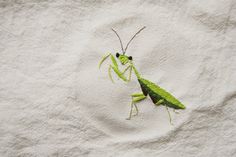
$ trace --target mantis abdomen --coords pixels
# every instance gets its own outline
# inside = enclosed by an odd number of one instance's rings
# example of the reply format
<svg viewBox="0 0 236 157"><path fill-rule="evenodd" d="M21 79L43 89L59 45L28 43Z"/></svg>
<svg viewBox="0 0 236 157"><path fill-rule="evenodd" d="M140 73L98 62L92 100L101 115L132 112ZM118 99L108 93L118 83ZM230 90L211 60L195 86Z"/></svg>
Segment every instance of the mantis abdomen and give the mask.
<svg viewBox="0 0 236 157"><path fill-rule="evenodd" d="M173 96L169 93L157 85L148 80L142 78L138 78L138 80L140 84L142 91L145 96L149 95L152 100L154 104L162 104L167 106L171 108L178 109L185 109L185 106Z"/></svg>

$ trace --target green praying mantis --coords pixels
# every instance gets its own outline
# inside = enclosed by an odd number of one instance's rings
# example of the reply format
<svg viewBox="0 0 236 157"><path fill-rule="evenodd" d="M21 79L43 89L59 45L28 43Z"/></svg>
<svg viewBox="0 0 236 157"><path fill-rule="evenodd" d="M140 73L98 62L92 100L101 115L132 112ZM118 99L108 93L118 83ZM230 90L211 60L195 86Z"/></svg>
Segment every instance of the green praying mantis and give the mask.
<svg viewBox="0 0 236 157"><path fill-rule="evenodd" d="M134 65L133 61L132 56L127 56L126 53L128 47L133 40L140 32L146 28L144 25L139 31L135 33L131 39L129 41L124 49L122 41L118 33L113 29L111 30L115 33L119 40L122 52L123 53L116 53L116 58L120 61L121 65L126 66L122 72L119 68L118 64L114 56L110 53L104 56L101 60L99 64L99 68L100 68L102 64L106 59L110 57L112 64L109 65L108 71L108 75L112 82L114 82L113 77L112 79L111 71L113 70L116 75L125 82L129 82L131 79L132 71L134 71L135 76L136 76L141 88L142 92L138 93L135 93L131 94L132 101L131 102L131 108L127 120L130 120L132 116L134 116L138 115L139 110L136 104L137 103L145 99L149 96L154 104L157 106L161 105L165 106L166 109L168 114L170 123L172 124L171 114L170 113L167 107L175 109L185 109L185 106L177 99L172 95L165 90L154 83L148 80L143 78L139 73ZM128 70L129 71L128 75L126 78L125 74ZM133 114L133 109L137 110L135 114Z"/></svg>

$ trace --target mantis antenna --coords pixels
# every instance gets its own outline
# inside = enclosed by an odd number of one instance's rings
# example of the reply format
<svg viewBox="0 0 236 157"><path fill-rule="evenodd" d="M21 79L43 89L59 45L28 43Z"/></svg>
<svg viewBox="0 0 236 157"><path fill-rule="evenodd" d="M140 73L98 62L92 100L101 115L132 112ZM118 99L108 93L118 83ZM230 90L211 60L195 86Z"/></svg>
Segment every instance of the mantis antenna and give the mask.
<svg viewBox="0 0 236 157"><path fill-rule="evenodd" d="M125 53L128 47L131 42L140 32L146 28L146 26L145 26L143 27L136 33L135 34L130 40L127 44L127 45L124 51L123 51L125 55Z"/></svg>
<svg viewBox="0 0 236 157"><path fill-rule="evenodd" d="M120 37L117 32L113 29L112 30L116 35L118 38L120 42L121 47L123 54L125 53L124 50L122 41Z"/></svg>

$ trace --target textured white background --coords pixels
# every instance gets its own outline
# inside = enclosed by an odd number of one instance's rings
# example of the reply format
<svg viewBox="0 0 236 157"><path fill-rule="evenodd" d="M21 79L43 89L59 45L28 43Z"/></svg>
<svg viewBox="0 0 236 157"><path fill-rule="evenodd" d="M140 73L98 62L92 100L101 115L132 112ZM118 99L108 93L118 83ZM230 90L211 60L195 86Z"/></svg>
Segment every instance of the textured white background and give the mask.
<svg viewBox="0 0 236 157"><path fill-rule="evenodd" d="M128 1L82 0L78 1L22 0L0 0L0 157L28 156L43 157L47 156L74 157L93 157L97 156L106 157L144 157L231 157L236 156L236 15L236 0L144 0ZM135 32L144 25L148 27L134 40L126 54L132 55L137 68L144 77L158 84L173 94L186 105L187 109L177 114L172 113L174 126L169 125L167 114L164 107L155 107L149 99L138 104L141 113L130 121L124 120L128 116L130 97L131 93L141 91L134 76L132 82L128 84L122 82L115 77L115 84L110 83L107 73L109 62L106 62L98 71L98 63L102 56L108 52L117 53L120 49L119 42L114 34L110 29L115 28L120 34L125 44Z"/></svg>

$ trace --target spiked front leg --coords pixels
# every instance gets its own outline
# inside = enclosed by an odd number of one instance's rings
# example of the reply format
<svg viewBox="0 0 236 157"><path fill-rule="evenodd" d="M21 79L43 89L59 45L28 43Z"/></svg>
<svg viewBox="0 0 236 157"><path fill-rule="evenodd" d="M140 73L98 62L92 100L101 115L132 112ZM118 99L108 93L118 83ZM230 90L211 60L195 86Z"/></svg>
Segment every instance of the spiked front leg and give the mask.
<svg viewBox="0 0 236 157"><path fill-rule="evenodd" d="M127 79L118 68L118 67L110 65L115 73L116 73L118 77L122 79L123 81L127 82Z"/></svg>
<svg viewBox="0 0 236 157"><path fill-rule="evenodd" d="M101 66L104 61L110 56L111 56L111 53L109 53L103 57L99 63L99 70Z"/></svg>
<svg viewBox="0 0 236 157"><path fill-rule="evenodd" d="M126 67L122 73L123 76L127 70L128 71L129 69L129 73L127 81L129 82L131 79L132 70L132 66L130 65Z"/></svg>
<svg viewBox="0 0 236 157"><path fill-rule="evenodd" d="M112 70L116 73L118 77L122 79L122 80L126 82L130 81L131 77L131 73L132 67L130 65L126 67L124 71L122 72L119 70L117 62L114 56L110 53L106 55L102 58L102 59L99 64L99 68L100 68L103 62L104 62L109 56L112 62L113 63L109 65L108 73L109 77L114 84L114 81L111 74L111 70ZM128 80L124 75L124 73L129 69L130 69L130 73L128 77Z"/></svg>

